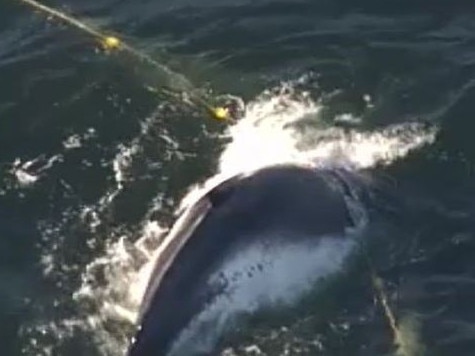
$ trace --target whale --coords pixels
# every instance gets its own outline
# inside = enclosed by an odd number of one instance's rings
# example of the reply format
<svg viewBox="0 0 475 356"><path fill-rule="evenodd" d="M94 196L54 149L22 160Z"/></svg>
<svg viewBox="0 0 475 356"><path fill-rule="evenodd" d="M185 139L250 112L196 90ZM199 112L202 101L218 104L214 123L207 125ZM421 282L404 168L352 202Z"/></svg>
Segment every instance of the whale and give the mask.
<svg viewBox="0 0 475 356"><path fill-rule="evenodd" d="M348 232L356 229L359 224L352 208L357 198L351 192L349 180L336 170L286 164L235 175L210 189L181 213L157 251L156 258L140 307L136 332L127 351L128 356L179 356L211 355L225 333L233 330L240 321L268 308L292 305L312 289L319 279L339 271L354 247L355 241Z"/></svg>

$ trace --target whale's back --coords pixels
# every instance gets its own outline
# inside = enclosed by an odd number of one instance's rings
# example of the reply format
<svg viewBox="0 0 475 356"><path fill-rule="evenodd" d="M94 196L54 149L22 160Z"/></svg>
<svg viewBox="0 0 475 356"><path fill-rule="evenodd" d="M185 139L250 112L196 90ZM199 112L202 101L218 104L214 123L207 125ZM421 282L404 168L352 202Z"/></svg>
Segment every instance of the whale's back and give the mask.
<svg viewBox="0 0 475 356"><path fill-rule="evenodd" d="M314 273L314 268L320 268L317 260L326 256L318 254L330 246L322 244L322 236L332 236L328 242L339 244L346 227L351 226L352 222L338 181L331 172L319 171L298 167L284 166L262 170L248 176L235 177L215 187L186 212L180 228L174 228L174 234L170 240L176 247L168 250L164 249L158 259L142 309L141 327L129 355L166 355L172 345L185 338L193 324L202 319L201 328L208 323L216 324L220 316L227 320L227 310L250 311L243 303L251 303L254 294L247 293L234 303L221 303L224 295L230 300L246 289L252 289L262 300L267 290L259 291L255 281L274 279L274 287L269 287L268 294L283 294L275 287L299 281L295 274ZM290 269L288 273L278 272L288 263L303 267ZM207 322L204 314L213 309L212 317Z"/></svg>

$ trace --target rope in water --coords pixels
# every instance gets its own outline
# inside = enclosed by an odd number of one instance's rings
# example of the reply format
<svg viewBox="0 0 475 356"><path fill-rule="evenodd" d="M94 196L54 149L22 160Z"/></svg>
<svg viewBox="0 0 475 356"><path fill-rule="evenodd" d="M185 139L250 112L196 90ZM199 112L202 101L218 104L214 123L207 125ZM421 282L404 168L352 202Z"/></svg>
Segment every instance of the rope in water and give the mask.
<svg viewBox="0 0 475 356"><path fill-rule="evenodd" d="M169 68L153 59L151 56L136 49L122 40L118 37L107 34L77 19L58 10L40 3L34 0L17 0L36 10L54 18L61 20L73 27L95 38L106 51L124 51L138 59L145 62L175 78L179 78L183 86L182 90L188 94L190 99L195 105L199 105L205 108L212 117L218 120L227 120L231 119L230 114L228 109L224 107L216 107L210 104L202 95L198 95L196 90L193 90L193 85L182 75L174 72Z"/></svg>
<svg viewBox="0 0 475 356"><path fill-rule="evenodd" d="M383 281L377 274L367 251L365 255L370 274L371 282L376 294L376 299L382 307L384 315L386 319L393 335L394 344L398 347L398 355L410 356L419 355L419 353L414 351L410 344L414 340L405 340L407 339L399 327L395 314L389 303L389 298L385 290Z"/></svg>

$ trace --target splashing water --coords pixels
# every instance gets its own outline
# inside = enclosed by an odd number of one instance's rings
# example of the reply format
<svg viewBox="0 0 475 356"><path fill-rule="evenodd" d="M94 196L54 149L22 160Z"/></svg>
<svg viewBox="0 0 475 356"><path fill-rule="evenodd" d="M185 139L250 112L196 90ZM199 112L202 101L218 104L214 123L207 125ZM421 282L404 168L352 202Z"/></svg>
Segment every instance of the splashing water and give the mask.
<svg viewBox="0 0 475 356"><path fill-rule="evenodd" d="M322 107L306 94L296 94L290 85L285 84L277 94L268 91L248 105L244 117L235 125L229 127L225 134L230 140L221 153L217 173L202 184L191 187L178 206L179 211L189 206L210 189L235 174L249 172L264 167L282 163L294 163L330 167L338 166L352 169L365 168L380 164L389 163L405 155L411 150L434 140L436 129L413 123L391 126L379 131L371 132L346 131L333 127L306 126L302 129L298 124L304 120L318 124L319 116ZM168 230L152 221L146 220L142 222L141 238L132 244L125 235L106 246L106 253L90 263L82 274L82 284L73 297L78 304L95 304L94 310L82 318L82 328L88 331L95 339L101 354L110 355L122 354L127 346L132 329L117 336L109 325L119 322L131 326L135 321L142 296L154 263L156 250ZM121 147L114 166L118 190L122 189L126 174L123 170L141 152L136 146L141 144L137 138L131 144L131 148ZM141 135L145 135L151 123L147 121ZM111 199L103 199L100 204L107 204Z"/></svg>
<svg viewBox="0 0 475 356"><path fill-rule="evenodd" d="M188 195L182 200L180 209L185 208L205 192L235 174L249 172L265 167L279 164L292 163L324 167L339 167L353 169L369 168L377 164L388 164L405 155L411 150L433 142L435 138L436 128L423 125L415 122L390 126L380 131L370 132L345 131L344 129L333 127L323 128L313 127L300 131L294 126L304 119L318 121L322 107L310 99L308 94L304 93L296 99L291 87L284 85L279 94L271 96L268 91L262 95L262 99L258 99L248 105L244 118L235 125L230 127L226 134L232 139L231 143L225 147L219 159L218 173L205 182L204 186L193 187Z"/></svg>

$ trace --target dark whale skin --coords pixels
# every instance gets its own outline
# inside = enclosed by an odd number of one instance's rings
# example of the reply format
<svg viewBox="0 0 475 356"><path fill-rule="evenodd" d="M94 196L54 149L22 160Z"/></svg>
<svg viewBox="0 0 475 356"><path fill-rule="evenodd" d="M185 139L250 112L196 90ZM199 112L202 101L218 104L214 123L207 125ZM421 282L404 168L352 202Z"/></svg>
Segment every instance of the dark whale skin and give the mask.
<svg viewBox="0 0 475 356"><path fill-rule="evenodd" d="M222 292L225 286L208 285L209 276L217 271L225 259L260 236L272 236L272 232L298 232L315 238L328 234L343 234L346 228L353 225L337 176L331 171L288 165L262 169L248 176L236 176L216 186L184 212L173 228L158 257L142 302L137 333L128 351L128 356L158 356L167 355L173 342L194 317L205 305Z"/></svg>

